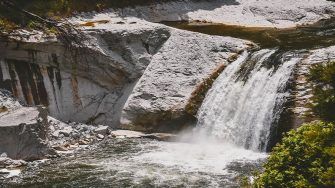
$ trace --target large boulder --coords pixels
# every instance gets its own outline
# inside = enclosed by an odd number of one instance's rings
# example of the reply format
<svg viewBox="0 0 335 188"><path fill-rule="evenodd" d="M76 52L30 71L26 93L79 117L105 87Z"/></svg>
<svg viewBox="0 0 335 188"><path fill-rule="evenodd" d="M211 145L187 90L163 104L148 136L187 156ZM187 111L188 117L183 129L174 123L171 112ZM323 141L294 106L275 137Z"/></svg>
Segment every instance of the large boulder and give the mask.
<svg viewBox="0 0 335 188"><path fill-rule="evenodd" d="M10 96L2 91L0 91L0 104L8 110L0 112L0 154L5 152L9 158L16 159L33 160L45 158L48 155L54 154L52 148L51 150L47 142L47 132L48 128L47 113L46 109L41 107L23 107L17 103L18 102L10 98L9 100Z"/></svg>
<svg viewBox="0 0 335 188"><path fill-rule="evenodd" d="M169 39L154 57L141 78L135 86L123 109L121 119L121 124L122 128L143 131L155 131L166 132L177 131L193 123L195 119L194 116L205 94L214 80L224 68L226 66L237 58L241 56L243 52L251 48L252 44L246 41L227 37L210 36L196 33L175 30Z"/></svg>

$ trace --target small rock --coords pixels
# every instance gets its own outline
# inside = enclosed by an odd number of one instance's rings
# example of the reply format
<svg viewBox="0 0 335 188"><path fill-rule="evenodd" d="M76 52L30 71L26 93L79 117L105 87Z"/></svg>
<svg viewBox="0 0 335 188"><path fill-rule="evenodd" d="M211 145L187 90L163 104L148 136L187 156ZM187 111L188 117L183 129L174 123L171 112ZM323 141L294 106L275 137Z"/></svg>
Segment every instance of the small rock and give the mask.
<svg viewBox="0 0 335 188"><path fill-rule="evenodd" d="M105 137L101 134L97 134L97 136L96 134L97 138L102 139Z"/></svg>
<svg viewBox="0 0 335 188"><path fill-rule="evenodd" d="M84 132L88 130L88 126L84 124L82 124L79 129L80 131Z"/></svg>
<svg viewBox="0 0 335 188"><path fill-rule="evenodd" d="M10 174L10 171L6 169L1 169L0 172L1 175L5 175Z"/></svg>
<svg viewBox="0 0 335 188"><path fill-rule="evenodd" d="M79 139L80 138L80 134L78 133L74 133L70 136L74 139Z"/></svg>
<svg viewBox="0 0 335 188"><path fill-rule="evenodd" d="M78 143L80 145L88 145L90 143L87 141L83 140L79 140Z"/></svg>
<svg viewBox="0 0 335 188"><path fill-rule="evenodd" d="M112 131L111 134L118 138L124 137L129 138L139 138L145 136L145 134L141 132L134 131L124 130L115 130L117 131Z"/></svg>
<svg viewBox="0 0 335 188"><path fill-rule="evenodd" d="M62 131L61 129L59 133L64 135L65 137L69 137L71 133L73 130L73 128L71 127L65 127Z"/></svg>
<svg viewBox="0 0 335 188"><path fill-rule="evenodd" d="M54 138L58 138L59 136L60 130L57 130L53 132L52 135Z"/></svg>
<svg viewBox="0 0 335 188"><path fill-rule="evenodd" d="M52 125L50 125L49 128L50 131L53 132L55 131L55 127Z"/></svg>
<svg viewBox="0 0 335 188"><path fill-rule="evenodd" d="M73 144L75 145L70 145L69 148L70 149L72 150L78 148L79 144Z"/></svg>
<svg viewBox="0 0 335 188"><path fill-rule="evenodd" d="M176 135L167 133L154 133L150 134L146 134L145 136L142 137L147 138L158 140L161 141L172 141L176 140Z"/></svg>
<svg viewBox="0 0 335 188"><path fill-rule="evenodd" d="M90 139L92 137L88 134L87 133L84 137L87 139Z"/></svg>
<svg viewBox="0 0 335 188"><path fill-rule="evenodd" d="M0 157L0 168L15 168L23 166L27 164L27 162L22 160L14 160L7 157Z"/></svg>
<svg viewBox="0 0 335 188"><path fill-rule="evenodd" d="M101 126L97 128L94 130L95 133L105 135L109 134L109 127L107 126Z"/></svg>
<svg viewBox="0 0 335 188"><path fill-rule="evenodd" d="M1 169L0 171L0 175L6 175L5 179L6 178L10 178L16 176L18 176L21 172L21 170L17 169L10 170L6 169Z"/></svg>
<svg viewBox="0 0 335 188"><path fill-rule="evenodd" d="M65 147L61 146L57 146L53 147L55 150L60 151L67 151L69 150Z"/></svg>

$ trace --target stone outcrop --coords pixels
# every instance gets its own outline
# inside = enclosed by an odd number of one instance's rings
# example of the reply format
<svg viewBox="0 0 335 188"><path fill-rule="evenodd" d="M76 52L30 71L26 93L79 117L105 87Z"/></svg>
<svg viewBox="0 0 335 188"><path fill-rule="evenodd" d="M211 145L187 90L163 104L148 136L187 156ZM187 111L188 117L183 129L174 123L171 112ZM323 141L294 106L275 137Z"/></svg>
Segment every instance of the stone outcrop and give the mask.
<svg viewBox="0 0 335 188"><path fill-rule="evenodd" d="M140 6L108 10L102 13L84 13L78 17L71 18L70 22L76 25L89 38L84 42L85 46L68 48L55 38L46 37L41 33L21 32L21 38L0 43L0 88L4 88L10 91L23 102L29 105L43 105L47 107L50 115L63 121L70 121L111 126L144 131L156 131L167 132L182 128L195 120L194 116L202 99L213 80L230 62L239 57L240 53L255 47L252 43L243 40L226 37L211 36L174 29L150 22L167 21L194 21L220 23L236 25L264 27L276 27L283 28L306 24L310 24L335 15L335 6L333 2L322 0L316 2L307 0L288 1L291 6L287 8L285 1L279 0L224 0L202 1L181 0L153 4L149 6Z"/></svg>
<svg viewBox="0 0 335 188"><path fill-rule="evenodd" d="M48 107L49 112L52 116L65 121L76 121L88 123L98 123L117 124L117 113L121 111L124 102L127 98L127 94L150 62L152 56L160 47L169 36L169 30L163 27L148 26L144 25L133 30L125 31L129 24L117 30L101 30L87 31L91 39L87 44L87 48L68 49L58 41L50 40L45 40L42 38L7 42L2 42L0 45L1 52L0 56L1 70L0 83L1 87L10 90L20 99L30 105L35 105L42 104Z"/></svg>
<svg viewBox="0 0 335 188"><path fill-rule="evenodd" d="M335 2L324 0L242 0L178 0L164 3L158 3L148 6L139 6L126 8L119 10L111 10L110 13L114 13L123 16L132 16L139 17L152 22L169 21L195 21L215 23L221 23L231 25L235 25L251 27L267 27L286 28L295 27L299 25L313 24L322 19L326 19L335 16Z"/></svg>
<svg viewBox="0 0 335 188"><path fill-rule="evenodd" d="M0 153L6 153L9 158L15 159L34 160L43 158L48 155L54 154L50 148L47 142L47 132L48 128L47 113L46 109L39 107L22 107L18 105L16 101L12 99L7 99L10 97L2 92L0 92L0 101L6 101L1 103L7 105L5 106L8 110L0 112ZM12 104L9 104L9 101L12 101Z"/></svg>
<svg viewBox="0 0 335 188"><path fill-rule="evenodd" d="M185 107L192 96L196 95L194 91L205 80L237 57L240 52L255 47L253 43L243 40L226 37L209 36L175 29L159 24L151 23L135 18L110 18L103 22L95 22L94 27L90 26L80 27L89 39L85 42L85 47L69 49L57 40L43 37L39 34L30 36L26 39L14 40L0 43L0 61L1 65L0 86L13 92L15 96L30 105L44 104L52 116L63 121L72 121L85 123L100 124L117 127L121 124L123 128L150 131L160 128L164 131L179 126L194 119L193 115L185 114ZM108 19L98 14L89 19L79 18L74 18L70 21L78 26L95 20Z"/></svg>
<svg viewBox="0 0 335 188"><path fill-rule="evenodd" d="M298 64L295 73L296 74L294 82L294 89L292 93L293 95L293 106L292 110L293 116L293 125L295 128L300 126L303 123L309 122L313 120L317 119L310 108L311 103L311 99L313 96L312 90L313 84L308 81L308 76L310 67L315 64L326 63L335 60L335 46L330 46L332 47L317 49L319 50L312 50L307 54L306 54L304 59Z"/></svg>
<svg viewBox="0 0 335 188"><path fill-rule="evenodd" d="M170 38L160 50L153 58L152 61L134 88L123 109L121 120L121 124L123 128L145 131L167 131L178 130L189 123L195 120L194 114L187 113L186 108L193 95L200 94L197 90L207 78L211 77L212 73L229 64L229 59L233 56L239 56L240 52L249 48L248 43L242 40L238 40L226 37L216 37L193 33L189 33L178 31L174 31ZM187 52L183 51L187 48Z"/></svg>

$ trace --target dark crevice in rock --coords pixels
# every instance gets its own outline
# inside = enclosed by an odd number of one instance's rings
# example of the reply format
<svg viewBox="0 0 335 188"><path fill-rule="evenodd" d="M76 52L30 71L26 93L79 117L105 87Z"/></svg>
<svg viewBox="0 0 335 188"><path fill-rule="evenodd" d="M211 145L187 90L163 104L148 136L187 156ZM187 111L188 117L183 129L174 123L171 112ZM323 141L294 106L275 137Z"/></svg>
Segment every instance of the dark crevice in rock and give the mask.
<svg viewBox="0 0 335 188"><path fill-rule="evenodd" d="M37 64L31 64L27 62L23 61L5 59L8 65L9 68L10 66L11 78L12 80L16 80L15 78L16 72L22 89L22 92L25 98L26 102L30 105L37 105L42 104L46 106L48 106L49 102L48 101L48 97L43 78L40 68ZM13 91L14 95L18 97L18 93Z"/></svg>

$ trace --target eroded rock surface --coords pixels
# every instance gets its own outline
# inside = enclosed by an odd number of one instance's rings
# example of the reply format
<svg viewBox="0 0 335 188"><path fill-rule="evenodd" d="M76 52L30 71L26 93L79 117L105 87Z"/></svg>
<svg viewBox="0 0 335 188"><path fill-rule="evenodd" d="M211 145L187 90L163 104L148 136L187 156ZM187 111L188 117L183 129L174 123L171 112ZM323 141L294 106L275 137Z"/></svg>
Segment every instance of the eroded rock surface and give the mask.
<svg viewBox="0 0 335 188"><path fill-rule="evenodd" d="M20 107L15 100L11 99L5 99L7 106L15 107L6 111L0 112L0 153L6 153L10 158L15 159L34 160L43 158L50 154L54 154L52 148L51 150L47 142L47 132L48 130L47 113L46 109L39 107ZM1 102L4 95L0 93L0 100ZM8 101L12 101L12 105L8 105Z"/></svg>
<svg viewBox="0 0 335 188"><path fill-rule="evenodd" d="M151 63L147 68L144 74L138 82L129 98L124 106L121 118L121 125L125 128L146 131L167 131L178 130L195 119L192 114L186 113L186 108L193 95L200 94L198 91L203 82L219 69L229 64L230 56L238 57L240 52L249 48L248 43L243 40L239 40L227 37L216 37L193 33L174 31L170 38L160 50L153 58Z"/></svg>
<svg viewBox="0 0 335 188"><path fill-rule="evenodd" d="M294 107L292 110L294 117L293 121L295 127L299 127L302 123L309 122L316 119L316 118L311 109L310 110L310 105L312 101L313 94L312 92L313 84L308 81L309 70L312 65L317 64L330 62L335 60L335 46L330 46L332 47L318 49L316 50L311 50L306 56L298 65L296 71L295 88L293 92Z"/></svg>
<svg viewBox="0 0 335 188"><path fill-rule="evenodd" d="M335 3L327 0L212 0L208 1L204 0L197 1L189 0L179 0L163 3L157 3L150 6L141 6L126 8L119 10L111 10L110 13L115 13L122 16L133 16L142 18L152 22L169 21L195 21L215 23L219 23L251 27L267 27L286 28L295 27L299 25L313 24L320 20L329 18L335 15Z"/></svg>
<svg viewBox="0 0 335 188"><path fill-rule="evenodd" d="M124 18L118 17L105 17L106 15L98 14L88 19L84 18L74 18L70 21L82 29L89 39L84 41L85 47L69 49L57 40L40 37L38 33L23 40L0 43L0 48L4 53L0 54L1 72L0 83L1 87L8 89L16 96L30 105L42 104L48 107L51 116L61 120L94 124L102 124L118 128L121 120L122 127L139 130L153 130L159 127L160 121L164 121L162 124L163 130L172 129L172 125L179 126L193 117L185 115L185 107L198 86L214 72L221 69L239 55L241 51L246 50L254 46L251 42L227 37L210 36L179 30L131 17ZM107 18L104 22L94 22L95 26L84 26L85 23Z"/></svg>
<svg viewBox="0 0 335 188"><path fill-rule="evenodd" d="M29 38L28 40L13 41L0 44L0 48L3 53L0 54L1 71L0 86L13 92L13 94L30 105L35 105L42 104L48 107L50 114L58 119L65 121L74 121L88 123L100 123L117 125L119 120L118 115L128 95L136 81L143 73L146 67L150 62L153 55L169 37L169 31L166 27L154 26L147 24L142 24L142 27L137 27L132 30L128 28L129 25L113 30L96 29L96 30L87 31L90 40L85 48L75 49L69 49L58 41L50 40L46 40L42 37Z"/></svg>

